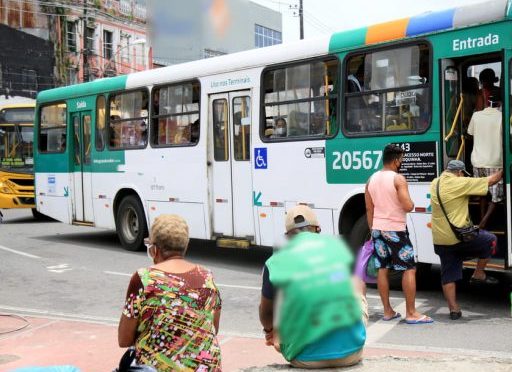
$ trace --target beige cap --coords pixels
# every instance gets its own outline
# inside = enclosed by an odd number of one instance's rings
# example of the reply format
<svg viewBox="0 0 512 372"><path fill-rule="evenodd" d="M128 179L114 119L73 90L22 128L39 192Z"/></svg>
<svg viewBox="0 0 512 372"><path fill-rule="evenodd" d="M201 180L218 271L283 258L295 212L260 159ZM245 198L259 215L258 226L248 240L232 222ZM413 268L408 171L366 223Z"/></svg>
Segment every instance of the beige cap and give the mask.
<svg viewBox="0 0 512 372"><path fill-rule="evenodd" d="M285 223L286 233L294 229L309 226L319 226L319 223L315 213L311 208L305 205L298 205L287 211ZM297 222L296 220L298 216L303 216L303 221Z"/></svg>

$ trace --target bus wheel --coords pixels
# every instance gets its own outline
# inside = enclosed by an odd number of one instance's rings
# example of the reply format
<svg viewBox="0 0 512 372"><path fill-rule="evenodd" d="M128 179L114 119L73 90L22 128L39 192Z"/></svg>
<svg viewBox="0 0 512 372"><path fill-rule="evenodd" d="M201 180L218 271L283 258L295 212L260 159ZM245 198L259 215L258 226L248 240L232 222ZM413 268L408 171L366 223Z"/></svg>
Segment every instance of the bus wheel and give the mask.
<svg viewBox="0 0 512 372"><path fill-rule="evenodd" d="M368 226L366 214L365 214L356 221L348 238L348 242L354 254L358 252L360 247L370 238L370 231Z"/></svg>
<svg viewBox="0 0 512 372"><path fill-rule="evenodd" d="M143 208L138 198L133 195L129 195L122 200L117 211L116 220L116 232L124 249L131 251L137 251L142 249L144 239L148 233L146 221Z"/></svg>
<svg viewBox="0 0 512 372"><path fill-rule="evenodd" d="M355 257L357 255L360 248L365 242L371 238L370 230L368 226L366 213L356 221L353 227L350 235L348 239L349 244ZM402 272L393 270L389 270L388 275L390 282L391 287L399 287L402 274Z"/></svg>

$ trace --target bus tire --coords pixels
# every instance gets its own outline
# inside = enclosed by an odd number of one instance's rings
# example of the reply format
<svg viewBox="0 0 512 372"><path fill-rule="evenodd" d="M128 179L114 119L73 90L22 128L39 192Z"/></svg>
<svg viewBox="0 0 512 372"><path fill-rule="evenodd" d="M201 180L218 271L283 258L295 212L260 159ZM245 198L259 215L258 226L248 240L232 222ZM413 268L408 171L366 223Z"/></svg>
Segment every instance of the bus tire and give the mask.
<svg viewBox="0 0 512 372"><path fill-rule="evenodd" d="M353 227L350 235L348 241L354 255L357 256L360 248L365 242L371 238L370 230L368 226L367 218L366 213L356 221ZM389 270L388 275L390 281L390 285L394 287L400 287L400 280L403 273L401 271Z"/></svg>
<svg viewBox="0 0 512 372"><path fill-rule="evenodd" d="M358 218L353 226L350 234L348 238L348 242L354 254L358 252L360 247L370 238L370 231L368 226L366 214L365 214Z"/></svg>
<svg viewBox="0 0 512 372"><path fill-rule="evenodd" d="M144 239L148 233L147 225L144 210L138 197L134 195L128 195L122 199L117 210L116 217L116 231L123 248L130 251L137 251L142 250L144 244Z"/></svg>

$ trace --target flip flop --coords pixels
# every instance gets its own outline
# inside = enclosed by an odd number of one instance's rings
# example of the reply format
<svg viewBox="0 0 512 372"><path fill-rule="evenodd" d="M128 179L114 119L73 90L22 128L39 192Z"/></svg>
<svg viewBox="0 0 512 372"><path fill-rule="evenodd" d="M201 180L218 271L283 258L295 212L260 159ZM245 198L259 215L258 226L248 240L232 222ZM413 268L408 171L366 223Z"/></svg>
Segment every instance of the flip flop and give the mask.
<svg viewBox="0 0 512 372"><path fill-rule="evenodd" d="M405 320L406 324L425 324L432 323L435 321L426 315L423 315L423 316L417 319L407 319Z"/></svg>
<svg viewBox="0 0 512 372"><path fill-rule="evenodd" d="M391 317L382 317L382 320L385 321L389 321L400 318L401 316L402 315L398 312L394 312L396 313Z"/></svg>

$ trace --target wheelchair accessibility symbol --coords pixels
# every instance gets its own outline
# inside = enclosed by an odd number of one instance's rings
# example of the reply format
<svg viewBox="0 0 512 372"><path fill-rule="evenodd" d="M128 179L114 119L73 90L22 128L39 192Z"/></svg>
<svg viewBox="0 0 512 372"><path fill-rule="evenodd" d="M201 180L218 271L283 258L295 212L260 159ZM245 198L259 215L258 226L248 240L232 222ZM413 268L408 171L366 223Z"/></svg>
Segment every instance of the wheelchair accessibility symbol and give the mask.
<svg viewBox="0 0 512 372"><path fill-rule="evenodd" d="M255 169L267 169L267 164L268 166L267 159L267 148L254 148Z"/></svg>

